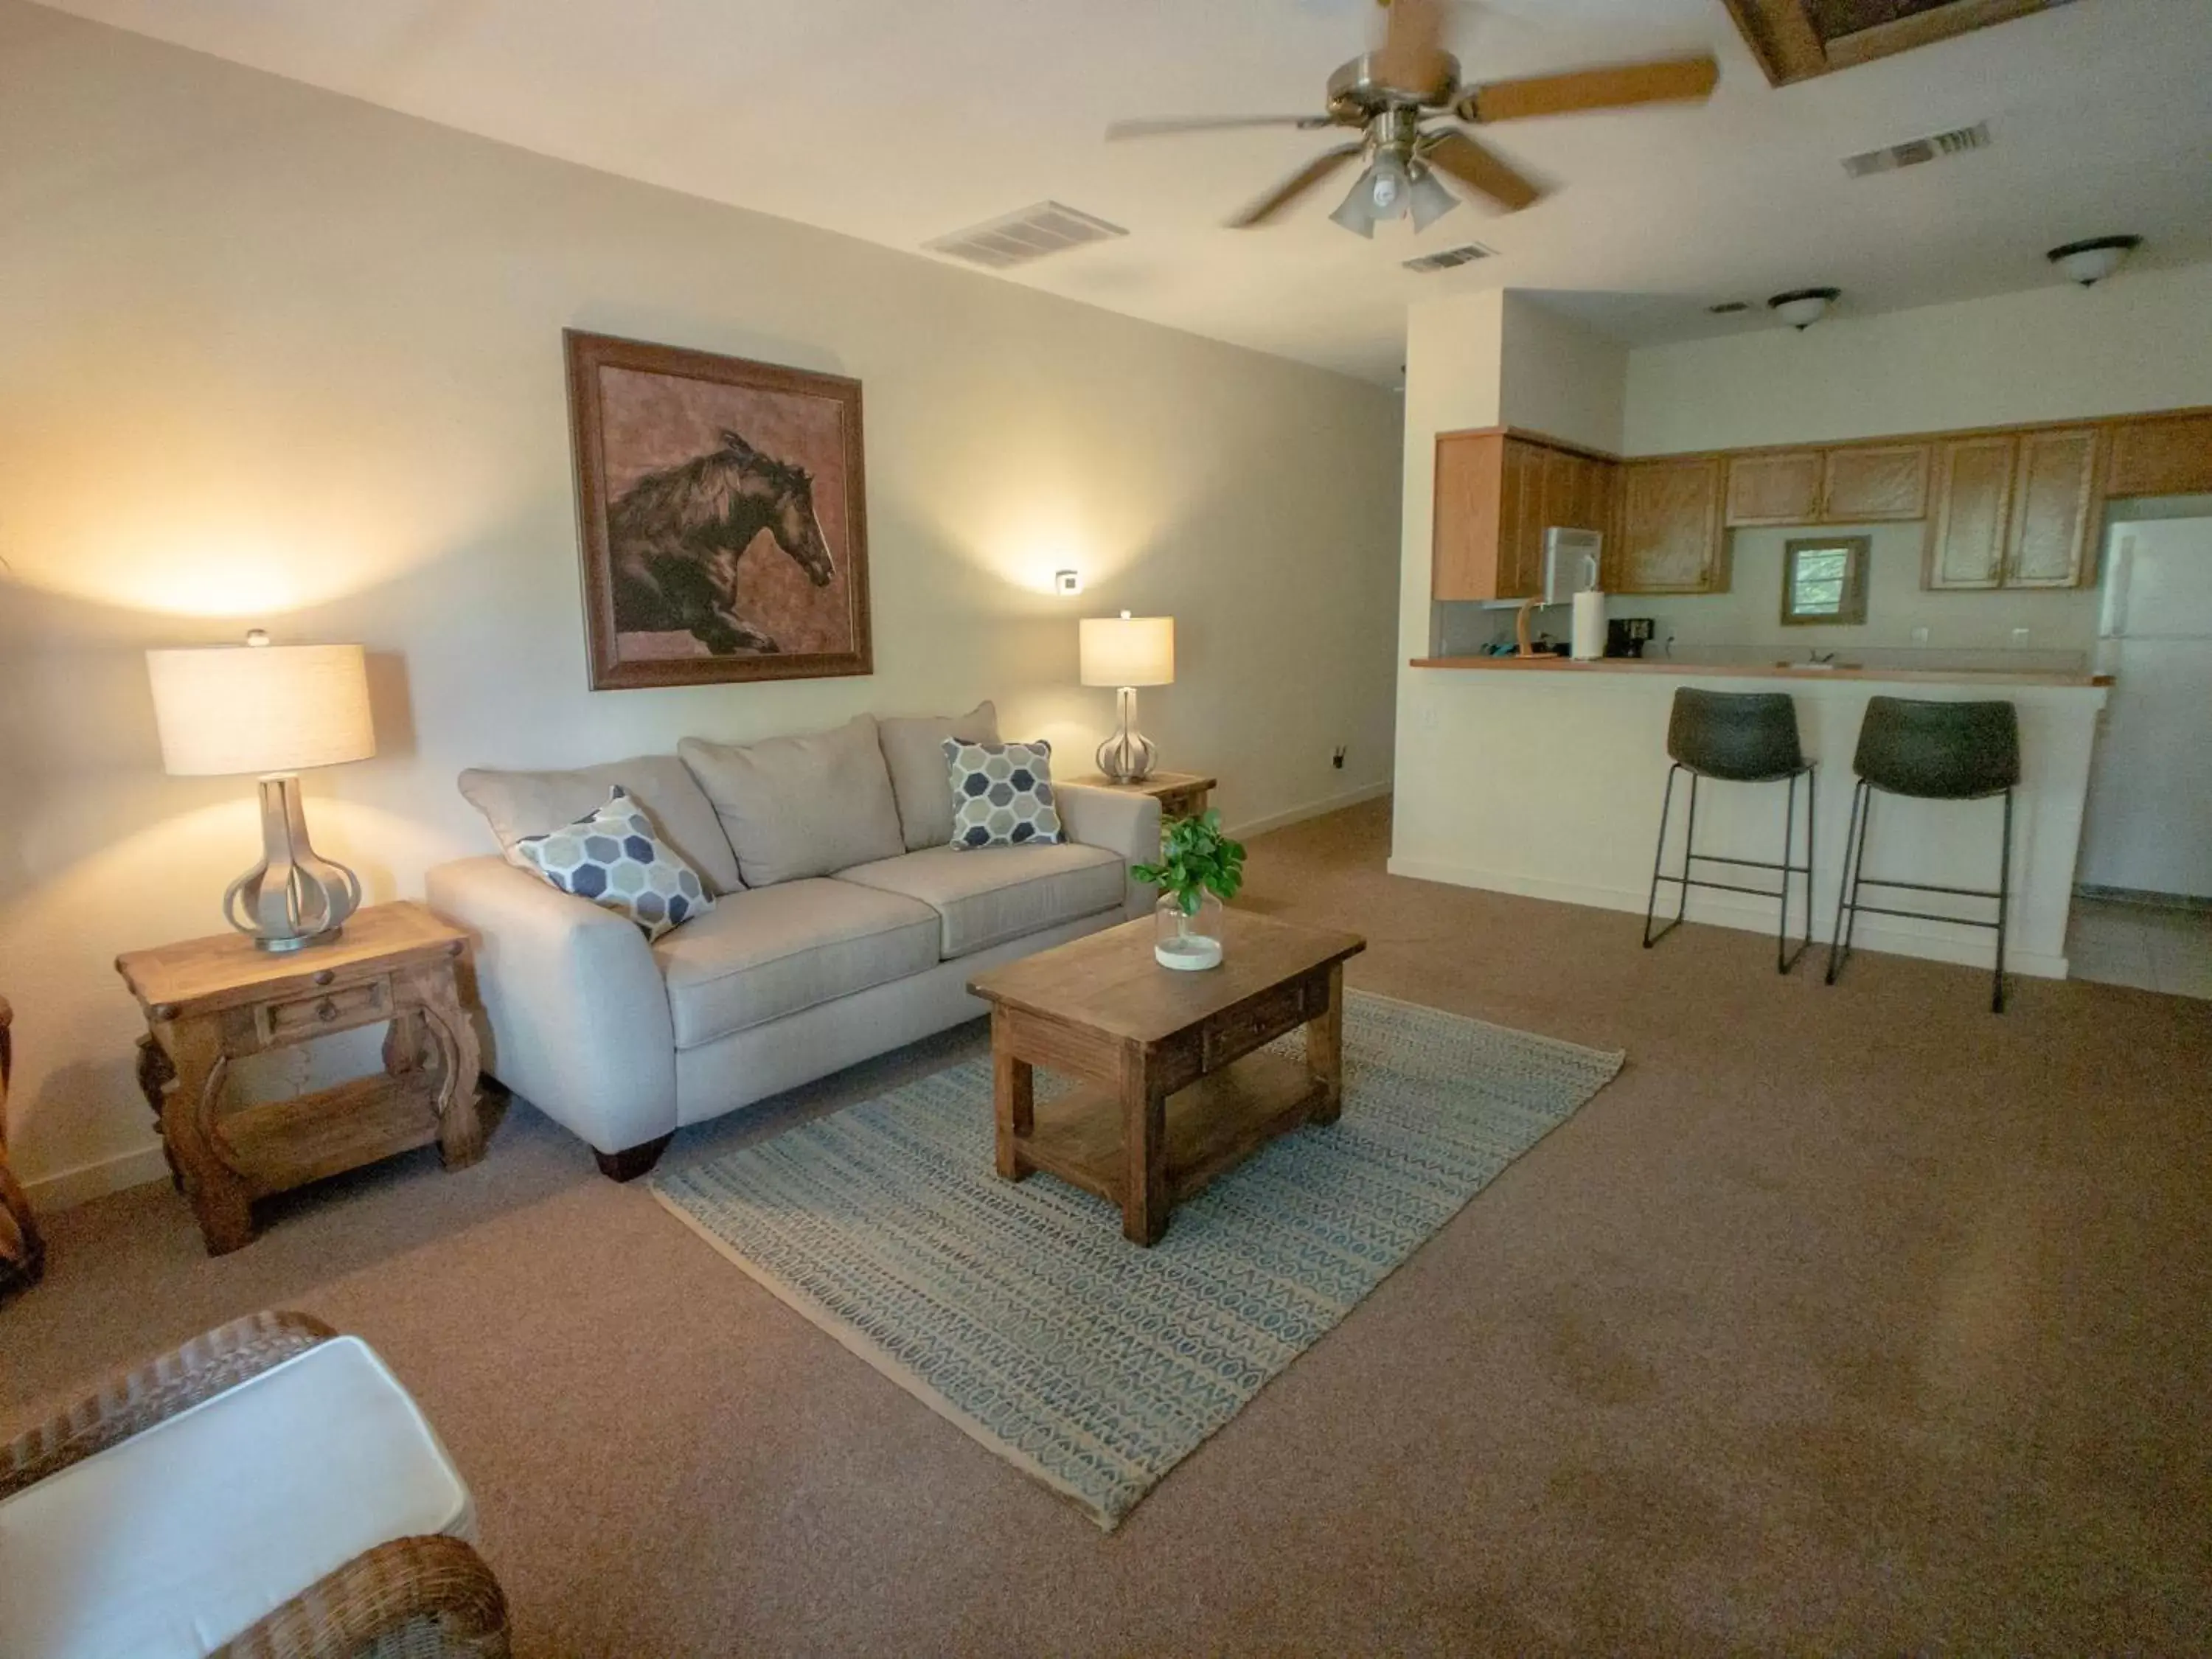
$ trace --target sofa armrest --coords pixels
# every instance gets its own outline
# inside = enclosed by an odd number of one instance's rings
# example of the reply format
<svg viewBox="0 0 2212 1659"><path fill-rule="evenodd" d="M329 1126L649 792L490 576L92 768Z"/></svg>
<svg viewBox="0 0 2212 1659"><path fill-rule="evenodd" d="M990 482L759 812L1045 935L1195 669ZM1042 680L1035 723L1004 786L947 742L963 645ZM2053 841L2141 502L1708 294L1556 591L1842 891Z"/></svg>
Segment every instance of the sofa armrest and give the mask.
<svg viewBox="0 0 2212 1659"><path fill-rule="evenodd" d="M623 916L562 891L496 857L481 857L435 866L426 875L426 896L433 911L472 933L474 976L489 1034L484 1066L499 1081L604 1152L618 1152L672 1132L677 1123L674 1042L665 980L641 930Z"/></svg>
<svg viewBox="0 0 2212 1659"><path fill-rule="evenodd" d="M1055 799L1065 832L1069 840L1115 852L1122 857L1126 870L1137 864L1157 862L1161 852L1161 807L1158 799L1135 792L1070 783L1054 785ZM1133 920L1150 914L1157 902L1157 888L1131 878L1126 883L1124 915Z"/></svg>

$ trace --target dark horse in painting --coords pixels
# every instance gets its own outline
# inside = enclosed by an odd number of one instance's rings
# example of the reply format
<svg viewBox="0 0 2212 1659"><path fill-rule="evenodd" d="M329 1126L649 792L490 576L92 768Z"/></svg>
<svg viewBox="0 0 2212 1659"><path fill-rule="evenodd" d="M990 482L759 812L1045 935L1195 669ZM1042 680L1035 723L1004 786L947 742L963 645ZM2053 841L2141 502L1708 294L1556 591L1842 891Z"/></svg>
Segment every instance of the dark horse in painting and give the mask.
<svg viewBox="0 0 2212 1659"><path fill-rule="evenodd" d="M722 431L723 447L642 477L614 503L608 516L615 628L623 632L688 630L715 655L780 652L779 641L737 613L736 586L738 562L763 529L817 586L828 586L836 574L812 503L812 478L804 468L763 455L734 431Z"/></svg>

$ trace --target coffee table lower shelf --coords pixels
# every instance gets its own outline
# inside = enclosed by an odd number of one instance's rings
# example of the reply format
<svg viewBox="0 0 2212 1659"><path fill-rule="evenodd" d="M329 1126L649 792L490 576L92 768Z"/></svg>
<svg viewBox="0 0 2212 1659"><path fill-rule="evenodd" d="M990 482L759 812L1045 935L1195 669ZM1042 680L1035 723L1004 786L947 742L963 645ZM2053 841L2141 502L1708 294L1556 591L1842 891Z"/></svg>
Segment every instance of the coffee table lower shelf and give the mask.
<svg viewBox="0 0 2212 1659"><path fill-rule="evenodd" d="M1164 1103L1166 1198L1180 1206L1275 1138L1314 1120L1332 1101L1332 1090L1303 1066L1270 1053L1255 1052L1170 1096ZM1031 1132L1014 1142L1019 1173L1047 1172L1117 1205L1123 1201L1127 1163L1123 1100L1118 1090L1097 1085L1079 1085L1057 1098L1035 1102Z"/></svg>

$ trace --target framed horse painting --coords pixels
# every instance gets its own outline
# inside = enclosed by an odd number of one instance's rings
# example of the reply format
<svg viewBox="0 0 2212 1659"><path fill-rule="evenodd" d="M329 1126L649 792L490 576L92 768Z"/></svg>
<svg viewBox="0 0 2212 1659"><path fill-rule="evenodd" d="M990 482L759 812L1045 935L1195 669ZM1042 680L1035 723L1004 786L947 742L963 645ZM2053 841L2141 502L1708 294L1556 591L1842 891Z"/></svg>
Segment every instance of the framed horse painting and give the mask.
<svg viewBox="0 0 2212 1659"><path fill-rule="evenodd" d="M568 330L564 335L577 482L584 599L592 689L608 690L872 673L872 668L866 539L860 383L854 380Z"/></svg>

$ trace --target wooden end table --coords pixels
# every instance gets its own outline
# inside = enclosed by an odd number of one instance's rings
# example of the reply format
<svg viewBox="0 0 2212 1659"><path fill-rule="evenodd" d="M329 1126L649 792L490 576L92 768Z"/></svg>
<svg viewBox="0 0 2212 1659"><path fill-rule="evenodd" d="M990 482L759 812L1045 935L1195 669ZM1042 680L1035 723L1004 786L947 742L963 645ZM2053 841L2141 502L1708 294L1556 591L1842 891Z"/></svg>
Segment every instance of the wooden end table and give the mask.
<svg viewBox="0 0 2212 1659"><path fill-rule="evenodd" d="M6 1103L12 1066L12 1008L6 998L0 998L0 1300L38 1281L43 1273L44 1249L27 1196L11 1172L6 1152Z"/></svg>
<svg viewBox="0 0 2212 1659"><path fill-rule="evenodd" d="M1122 782L1097 774L1068 781L1075 784L1152 796L1160 801L1164 821L1200 814L1206 810L1211 789L1218 786L1218 780L1210 775L1191 773L1157 771L1139 781Z"/></svg>
<svg viewBox="0 0 2212 1659"><path fill-rule="evenodd" d="M1201 973L1167 969L1153 958L1154 921L1130 921L978 975L967 988L991 1003L998 1174L1015 1182L1041 1170L1121 1206L1127 1237L1148 1247L1164 1236L1170 1211L1273 1138L1307 1123L1334 1122L1341 1111L1342 963L1365 949L1359 935L1294 926L1231 908L1224 915L1223 964ZM1043 1103L1034 1099L1034 1066L1096 1081ZM1301 1024L1307 1029L1303 1066L1258 1049Z"/></svg>
<svg viewBox="0 0 2212 1659"><path fill-rule="evenodd" d="M371 906L354 915L338 940L285 954L265 953L234 933L121 955L115 964L145 1013L149 1032L140 1042L139 1081L155 1115L174 1179L191 1201L210 1255L238 1249L254 1237L251 1201L436 1140L447 1169L465 1168L482 1157L486 1137L477 1112L479 1054L475 1030L460 1000L454 975L468 937L414 901ZM382 1072L294 1098L223 1109L224 1081L235 1060L329 1035L388 1022Z"/></svg>

